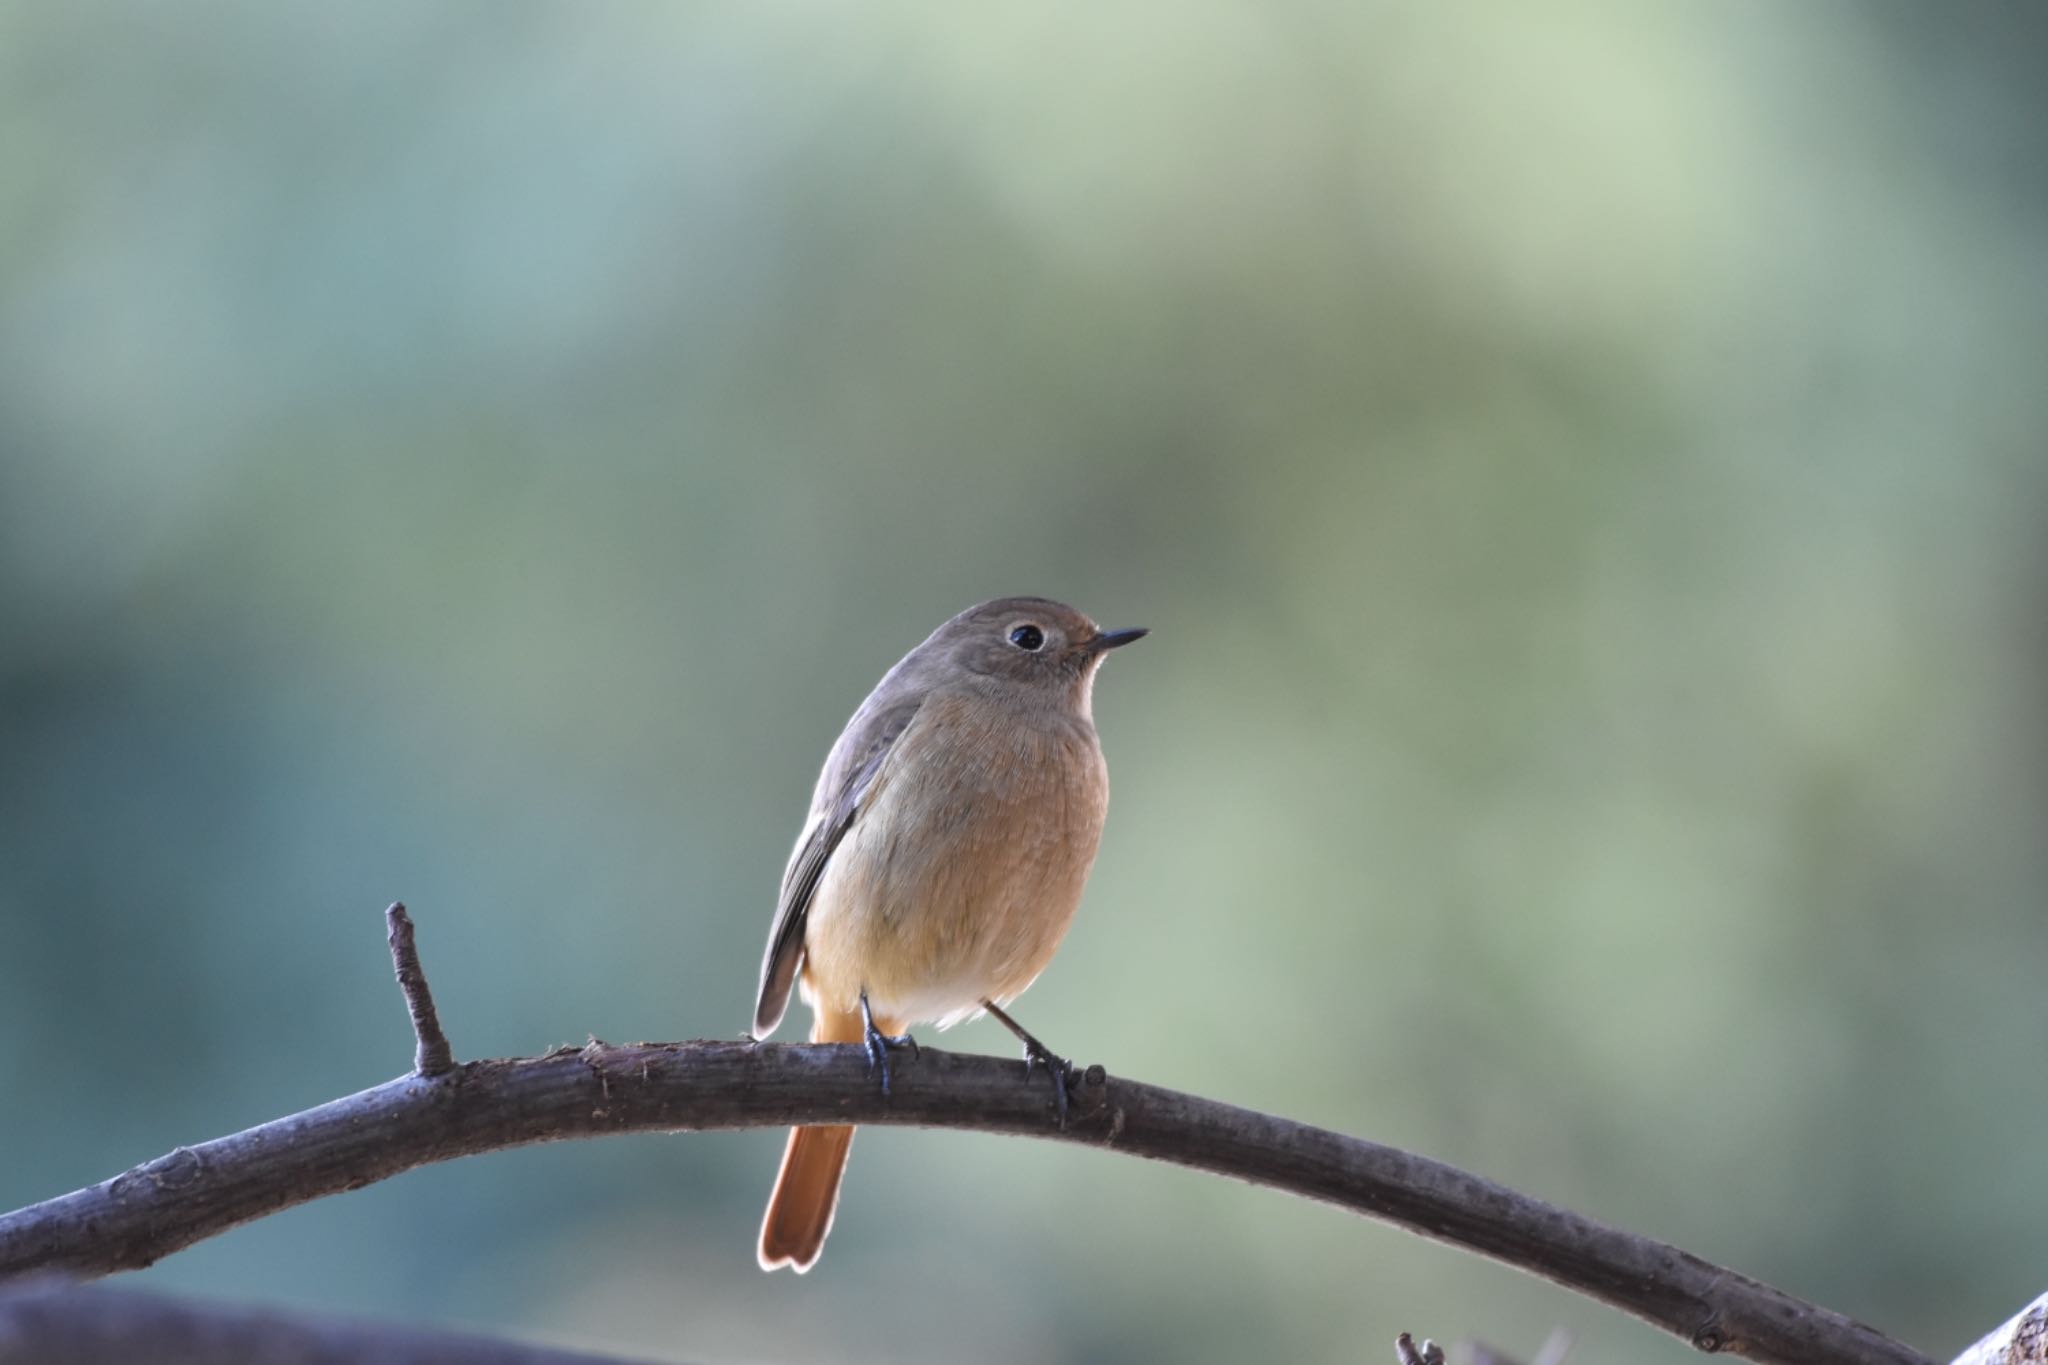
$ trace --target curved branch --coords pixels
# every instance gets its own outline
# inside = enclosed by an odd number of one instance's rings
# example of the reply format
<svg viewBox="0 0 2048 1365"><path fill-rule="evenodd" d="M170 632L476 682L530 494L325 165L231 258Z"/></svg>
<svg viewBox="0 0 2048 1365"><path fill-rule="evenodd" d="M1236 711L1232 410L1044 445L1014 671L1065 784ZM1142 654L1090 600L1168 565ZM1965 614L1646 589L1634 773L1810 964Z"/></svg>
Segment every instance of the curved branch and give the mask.
<svg viewBox="0 0 2048 1365"><path fill-rule="evenodd" d="M1088 1070L1076 1085L1069 1124L1056 1128L1048 1086L1024 1083L1022 1063L928 1049L897 1070L890 1098L881 1097L858 1047L710 1042L611 1046L594 1041L536 1058L471 1062L435 1077L408 1076L237 1134L171 1152L100 1184L0 1217L0 1274L49 1269L90 1276L137 1268L252 1219L437 1161L531 1143L625 1132L726 1129L823 1122L944 1127L1028 1136L1118 1151L1233 1177L1327 1202L1505 1262L1630 1313L1705 1350L1802 1365L1928 1365L1927 1358L1867 1327L1658 1242L1622 1232L1435 1161L1289 1120Z"/></svg>

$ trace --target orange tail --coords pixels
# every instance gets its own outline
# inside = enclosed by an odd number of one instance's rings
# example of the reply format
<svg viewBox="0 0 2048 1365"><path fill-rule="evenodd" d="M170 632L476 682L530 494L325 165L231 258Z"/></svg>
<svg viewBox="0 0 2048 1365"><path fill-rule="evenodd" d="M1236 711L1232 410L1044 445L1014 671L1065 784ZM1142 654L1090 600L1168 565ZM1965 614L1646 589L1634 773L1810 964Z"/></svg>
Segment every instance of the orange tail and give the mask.
<svg viewBox="0 0 2048 1365"><path fill-rule="evenodd" d="M854 1133L853 1126L792 1128L776 1185L770 1199L761 1232L757 1259L764 1270L773 1270L786 1265L803 1274L815 1264L834 1218L842 1176Z"/></svg>
<svg viewBox="0 0 2048 1365"><path fill-rule="evenodd" d="M771 1195L760 1234L758 1261L764 1271L788 1265L801 1274L814 1266L833 1221L842 1177L854 1132L853 1126L837 1125L792 1128L774 1191ZM860 1014L819 1010L810 1035L813 1042L860 1042L865 1037ZM898 1031L893 1024L877 1018L876 1025L885 1034Z"/></svg>

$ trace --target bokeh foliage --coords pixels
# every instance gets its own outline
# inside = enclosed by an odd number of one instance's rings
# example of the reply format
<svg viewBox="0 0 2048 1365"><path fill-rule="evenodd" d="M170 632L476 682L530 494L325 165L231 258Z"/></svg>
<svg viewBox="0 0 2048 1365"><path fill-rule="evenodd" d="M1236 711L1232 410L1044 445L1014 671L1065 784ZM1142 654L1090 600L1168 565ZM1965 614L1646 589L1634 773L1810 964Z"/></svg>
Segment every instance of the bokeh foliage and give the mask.
<svg viewBox="0 0 2048 1365"><path fill-rule="evenodd" d="M1109 668L1097 697L1117 798L1082 918L1021 1017L1085 1061L1416 1148L1748 1270L1945 1354L2047 1284L2048 960L2042 431L2048 414L2048 29L2033 7L1779 4L906 6L221 3L0 6L0 1171L9 1207L396 1073L411 1046L380 942L383 902L408 900L458 1054L512 1054L573 1040L731 1036L744 1025L773 888L825 746L874 677L942 617L985 595L1044 592L1157 634ZM141 1277L178 1290L487 1326L697 1361L1378 1359L1401 1328L1531 1350L1554 1322L1580 1331L1584 1362L1689 1360L1683 1347L1514 1273L1324 1210L1163 1168L991 1138L868 1132L823 1266L804 1281L756 1272L750 1242L781 1139L769 1133L567 1145L433 1169L238 1231ZM944 1043L1007 1048L985 1023Z"/></svg>

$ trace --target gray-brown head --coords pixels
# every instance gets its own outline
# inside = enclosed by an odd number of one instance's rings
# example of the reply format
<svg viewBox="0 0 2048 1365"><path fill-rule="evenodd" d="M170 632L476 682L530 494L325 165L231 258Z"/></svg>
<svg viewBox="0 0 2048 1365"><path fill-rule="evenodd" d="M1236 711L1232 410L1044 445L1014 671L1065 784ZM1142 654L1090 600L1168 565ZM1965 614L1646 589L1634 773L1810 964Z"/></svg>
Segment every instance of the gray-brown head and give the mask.
<svg viewBox="0 0 2048 1365"><path fill-rule="evenodd" d="M999 687L1064 699L1085 713L1094 675L1106 652L1144 637L1148 632L1142 628L1102 631L1088 616L1065 604L1039 597L1010 597L989 601L963 611L942 625L898 667L937 682L948 672L988 681Z"/></svg>

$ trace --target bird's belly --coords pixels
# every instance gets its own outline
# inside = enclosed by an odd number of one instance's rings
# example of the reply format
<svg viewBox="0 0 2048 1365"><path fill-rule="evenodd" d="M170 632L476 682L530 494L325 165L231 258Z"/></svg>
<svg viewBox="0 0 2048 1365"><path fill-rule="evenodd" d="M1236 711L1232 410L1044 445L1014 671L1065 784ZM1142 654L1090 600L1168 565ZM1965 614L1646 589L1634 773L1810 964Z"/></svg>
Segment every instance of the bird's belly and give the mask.
<svg viewBox="0 0 2048 1365"><path fill-rule="evenodd" d="M1075 764L1049 764L1038 781L1007 792L892 781L834 852L809 911L803 980L806 998L834 1009L851 1010L865 989L875 1014L901 1025L936 1021L942 1028L976 1013L985 998L1004 1003L1022 992L1049 962L1071 921L1099 841L1105 797L1096 757L1069 778Z"/></svg>

